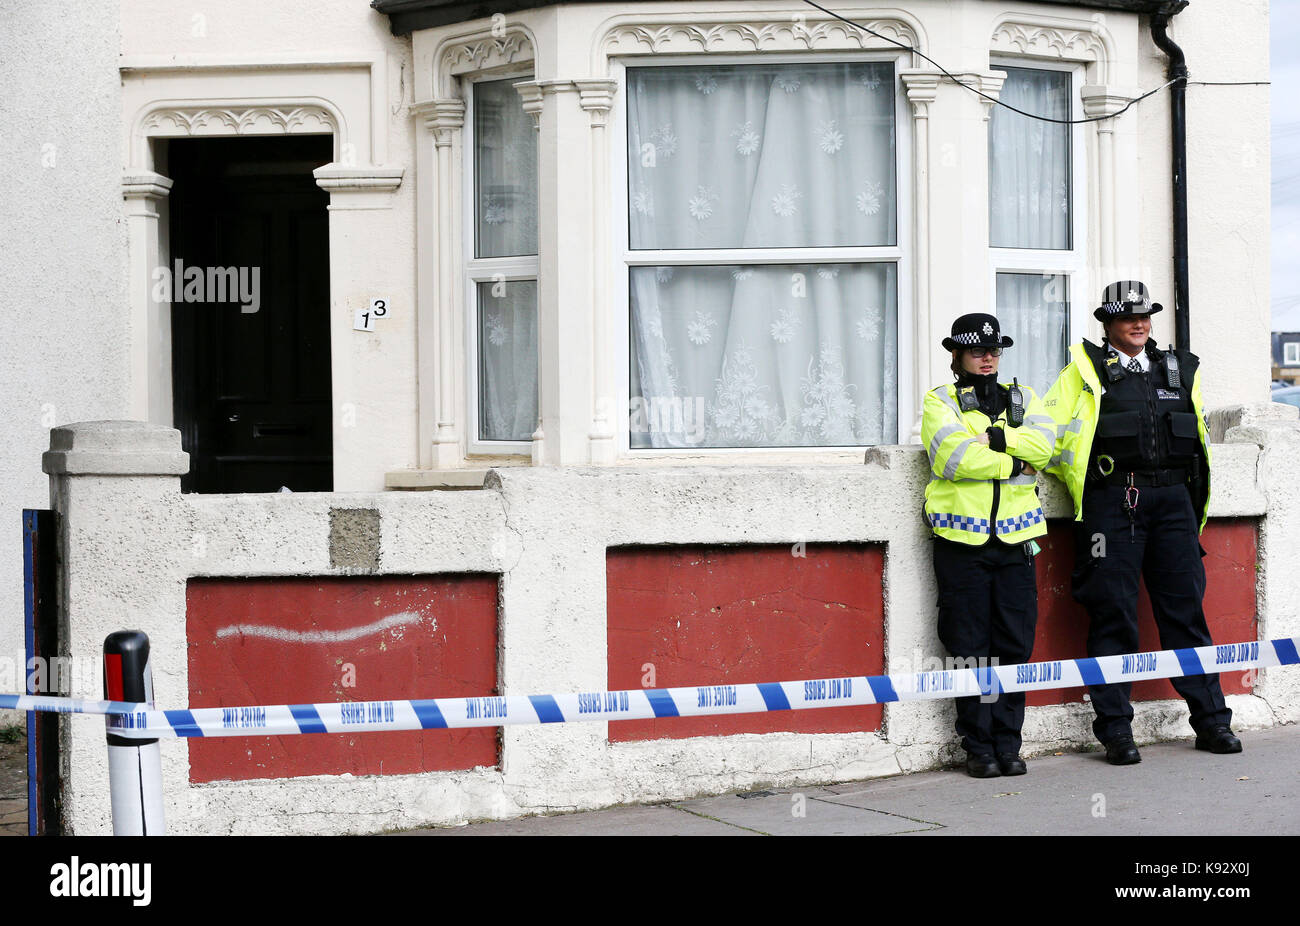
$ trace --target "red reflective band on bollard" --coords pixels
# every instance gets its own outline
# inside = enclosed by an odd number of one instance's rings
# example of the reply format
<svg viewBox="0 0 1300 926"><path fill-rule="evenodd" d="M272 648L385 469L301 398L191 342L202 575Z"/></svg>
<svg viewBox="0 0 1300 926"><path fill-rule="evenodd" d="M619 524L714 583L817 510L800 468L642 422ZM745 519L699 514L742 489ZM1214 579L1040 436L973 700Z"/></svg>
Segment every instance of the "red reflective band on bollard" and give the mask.
<svg viewBox="0 0 1300 926"><path fill-rule="evenodd" d="M122 674L122 664L121 655L117 653L104 653L105 695L108 700L125 700L123 693L124 689Z"/></svg>
<svg viewBox="0 0 1300 926"><path fill-rule="evenodd" d="M116 718L109 716L106 720L111 811L114 835L165 835L160 749L157 739L129 739L115 734L113 725ZM153 708L153 691L148 636L140 630L130 630L110 633L104 640L104 690L109 700L137 702Z"/></svg>
<svg viewBox="0 0 1300 926"><path fill-rule="evenodd" d="M149 642L146 634L138 630L112 632L105 639L103 649L105 661L105 690L107 695L110 691L109 686L115 684L117 688L115 699L140 703L153 701L149 662Z"/></svg>

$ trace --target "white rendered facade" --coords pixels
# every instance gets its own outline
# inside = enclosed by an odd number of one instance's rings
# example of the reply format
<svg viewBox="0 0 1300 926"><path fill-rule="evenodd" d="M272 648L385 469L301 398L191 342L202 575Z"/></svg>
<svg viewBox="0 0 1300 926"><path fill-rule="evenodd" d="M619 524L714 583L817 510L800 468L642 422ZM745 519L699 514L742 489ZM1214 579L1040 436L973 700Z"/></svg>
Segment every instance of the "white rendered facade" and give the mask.
<svg viewBox="0 0 1300 926"><path fill-rule="evenodd" d="M225 20L198 25L155 4L137 2L123 11L123 136L133 322L129 415L169 424L166 310L144 297L149 269L164 262L166 194L153 162L154 141L178 135L331 131L337 159L318 181L331 192L334 376L336 490L374 489L430 482L411 470L477 467L487 462L610 463L630 458L627 421L628 268L638 262L626 241L626 67L656 63L882 60L894 63L897 75L898 440L915 438L919 393L946 375L947 358L938 345L952 316L990 306L996 271L1035 268L1069 275L1068 340L1100 335L1090 314L1095 293L1112 278L1140 278L1158 295L1171 293L1167 94L1159 94L1114 119L1074 127L1073 247L1068 254L1032 256L988 249L988 102L944 79L926 61L807 8L777 4L637 4L629 11L599 3L550 7L414 32L409 40L386 35L379 15L346 6L313 25L314 34L275 27L276 39L222 33ZM471 238L464 96L471 80L530 75L519 90L539 129L538 302L540 429L529 443L480 443L473 432L472 292L463 268ZM1163 84L1164 56L1152 46L1142 18L1052 5L967 2L952 16L949 3L915 3L897 10L869 4L843 11L889 37L914 46L995 98L1002 82L996 64L1065 69L1073 76L1073 117L1111 114L1139 92ZM1267 141L1262 87L1192 88L1189 133L1192 156L1193 348L1239 351L1262 350L1267 331L1263 275L1240 272L1268 237L1264 197ZM1263 398L1264 375L1209 378L1210 405ZM350 331L351 308L378 293L390 295L396 308L381 330L366 336ZM1266 22L1235 17L1235 35L1260 53L1234 59L1255 61L1254 77L1265 80ZM1214 31L1191 7L1172 26L1192 61L1198 61L1195 40ZM1211 323L1226 279L1233 279L1237 322L1226 335ZM1198 180L1199 158L1215 157L1232 180ZM1213 142L1227 120L1238 126L1229 153ZM1158 341L1172 340L1172 311L1155 325ZM1210 248L1207 234L1227 223L1233 235ZM298 48L282 39L303 34Z"/></svg>
<svg viewBox="0 0 1300 926"><path fill-rule="evenodd" d="M864 541L919 551L914 504L902 497L874 508L880 524L834 526L838 513L817 507L864 458L860 447L633 450L628 427L629 274L640 258L627 246L627 70L636 66L880 60L894 66L898 238L886 255L897 275L897 444L915 441L921 391L948 378L948 358L938 345L956 314L991 310L996 273L1023 270L1069 275L1068 339L1101 337L1090 310L1111 279L1141 278L1168 310L1154 320L1159 343L1173 341L1168 93L1159 93L1115 119L1072 128L1074 248L1054 263L1039 253L996 253L989 247L989 103L943 78L926 61L794 2L585 4L551 6L392 36L387 19L361 2L321 4L236 0L203 15L160 0L134 0L88 12L73 4L61 25L29 11L30 34L66 28L101 51L63 72L80 89L52 88L41 69L12 66L9 94L80 140L70 150L86 160L75 173L14 169L16 207L43 216L50 249L84 238L89 243L54 279L30 277L31 251L0 254L10 298L32 301L52 284L64 309L56 326L18 312L16 344L47 344L43 366L15 354L5 368L23 422L1 460L25 507L45 506L45 479L36 466L51 426L106 417L172 425L168 305L151 300L151 272L167 263L167 138L328 132L336 160L316 175L329 197L335 491L444 533L452 550L429 559L418 535L387 538L385 570L470 569L500 572L540 596L504 600L525 649L558 641L546 609L575 611L589 632L599 631L602 563L588 557L587 538L547 532L571 487L558 472L507 483L512 500L534 507L524 525L499 523L497 499L454 495L418 502L384 490L482 483L487 468L561 465L633 476L654 504L590 503L610 543ZM182 648L184 576L330 573L317 541L328 498L181 497L170 485L145 478L139 507L104 479L76 553L78 600L70 603L78 652L135 615L160 642ZM1192 349L1202 356L1208 408L1267 401L1268 87L1244 85L1188 88ZM474 434L475 385L467 94L471 81L520 77L520 104L538 121L538 255L516 275L537 278L540 425L530 440L495 445ZM1064 70L1071 75L1074 115L1105 115L1165 81L1166 57L1152 44L1144 16L1038 3L923 0L896 5L858 2L835 10L930 55L963 80L997 97L1005 66ZM469 782L465 801L443 793L413 813L385 818L377 792L366 826L405 825L678 794L720 783L707 773L717 740L672 747L691 769L691 783L659 778L631 788L552 789L520 784L527 769L548 781L571 750L620 779L660 754L643 745L606 750L593 726L552 743L531 729L506 735L513 771L449 775L438 788ZM889 726L915 743L821 739L833 756L825 767L794 769L809 737L746 738L759 781L806 781L916 769L939 761L945 731L938 712L900 705ZM1267 12L1248 2L1192 3L1170 27L1199 80L1267 81ZM891 659L938 646L920 604L934 597L928 574L894 558L889 602ZM240 801L259 789L244 783L224 793L186 788L183 744L164 755L176 819L265 832L273 822L239 823ZM589 637L562 666L516 657L502 681L520 692L600 682L603 658ZM1234 447L1216 458L1233 485L1217 495L1217 516L1269 517L1254 448ZM137 586L119 581L95 532L140 510L160 512L161 534L121 533L122 561L159 575ZM0 574L5 576L0 652L21 652L21 565L15 503ZM187 560L193 529L220 538L229 520L250 513L273 520L278 546L237 535L205 564ZM870 478L850 495L865 507L883 492L916 491L911 452L879 451ZM103 731L80 733L76 821L90 830L104 825L94 778ZM1046 708L1030 714L1026 732L1042 745L1086 740L1086 717ZM745 517L729 511L714 486L776 494L793 478L805 508L776 505ZM553 543L577 557L571 591L550 591L542 549ZM1294 633L1295 608L1264 588L1259 613L1280 632ZM173 652L157 688L169 707L186 697L183 659ZM267 784L283 802L333 799L320 781ZM394 310L372 333L352 330L353 311L380 295ZM1280 527L1260 545L1275 564L1292 542ZM106 8L120 37L120 61L100 38ZM1233 706L1253 725L1269 722L1258 698ZM413 802L421 782L385 781L382 788ZM1172 731L1154 712L1139 722L1148 736ZM1066 514L1058 486L1050 487L1049 515ZM680 523L679 499L695 499L700 509ZM322 816L302 831L326 832L341 825ZM1232 54L1224 54L1223 23L1232 22ZM77 113L84 94L107 105Z"/></svg>

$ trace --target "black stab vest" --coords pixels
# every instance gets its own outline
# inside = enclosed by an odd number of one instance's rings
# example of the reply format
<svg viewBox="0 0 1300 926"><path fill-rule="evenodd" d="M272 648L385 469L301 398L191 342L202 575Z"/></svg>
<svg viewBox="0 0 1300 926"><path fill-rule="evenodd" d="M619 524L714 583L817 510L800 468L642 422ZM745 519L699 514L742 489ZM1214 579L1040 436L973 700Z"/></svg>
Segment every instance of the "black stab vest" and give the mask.
<svg viewBox="0 0 1300 926"><path fill-rule="evenodd" d="M1124 366L1129 358L1121 353L1118 358L1101 347L1085 342L1085 349L1104 388L1100 404L1100 415L1092 447L1092 465L1103 454L1113 458L1115 472L1141 472L1192 467L1196 463L1200 449L1198 427L1190 390L1199 360L1193 355L1184 351L1175 352L1180 374L1180 384L1171 385L1166 353L1155 348L1149 343L1146 350L1150 363L1148 374L1131 373Z"/></svg>

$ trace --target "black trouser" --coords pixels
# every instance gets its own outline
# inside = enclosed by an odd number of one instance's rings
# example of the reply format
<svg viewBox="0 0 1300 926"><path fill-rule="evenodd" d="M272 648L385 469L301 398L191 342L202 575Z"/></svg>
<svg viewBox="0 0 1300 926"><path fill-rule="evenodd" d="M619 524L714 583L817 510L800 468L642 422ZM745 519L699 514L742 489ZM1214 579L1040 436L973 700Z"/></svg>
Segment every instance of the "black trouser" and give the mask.
<svg viewBox="0 0 1300 926"><path fill-rule="evenodd" d="M982 664L1014 664L1028 662L1032 652L1037 615L1037 592L1033 560L1022 544L1006 545L994 539L979 547L934 538L934 566L939 592L939 637L951 656L966 660L983 660ZM968 754L1019 753L1025 706L1025 693L1003 693L989 704L977 696L956 698L956 729Z"/></svg>
<svg viewBox="0 0 1300 926"><path fill-rule="evenodd" d="M1139 573L1146 582L1162 649L1211 645L1211 640L1202 606L1206 580L1198 534L1198 523L1186 485L1141 486L1132 524L1124 506L1125 488L1119 485L1089 484L1084 493L1083 517L1076 529L1076 566L1073 578L1073 595L1089 612L1088 656L1096 657L1138 652L1139 643L1137 616ZM1231 712L1226 706L1217 674L1172 679L1173 686L1189 704L1192 728L1201 734L1214 724L1231 722ZM1096 715L1093 731L1102 744L1131 733L1130 683L1089 686Z"/></svg>

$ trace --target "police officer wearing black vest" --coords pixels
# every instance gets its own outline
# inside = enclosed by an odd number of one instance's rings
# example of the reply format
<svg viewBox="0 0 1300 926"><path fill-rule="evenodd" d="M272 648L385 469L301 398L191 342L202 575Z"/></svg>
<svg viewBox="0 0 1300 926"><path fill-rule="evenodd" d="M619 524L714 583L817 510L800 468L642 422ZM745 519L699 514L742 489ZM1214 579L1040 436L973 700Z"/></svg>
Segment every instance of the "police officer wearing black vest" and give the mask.
<svg viewBox="0 0 1300 926"><path fill-rule="evenodd" d="M1072 360L1045 399L1063 437L1049 470L1065 479L1082 514L1076 537L1076 567L1073 577L1073 595L1090 613L1087 654L1096 657L1138 652L1137 606L1140 574L1146 581L1162 648L1175 649L1212 644L1203 609L1206 581L1199 538L1209 501L1209 447L1204 424L1196 355L1180 350L1160 351L1150 338L1151 316L1162 310L1139 281L1123 281L1109 285L1094 316L1103 323L1106 336L1102 347L1085 340L1071 350ZM1241 752L1241 743L1230 730L1231 717L1217 675L1194 675L1171 680L1189 706L1197 748L1217 753ZM1096 717L1093 727L1111 765L1126 765L1141 762L1131 731L1130 683L1090 686ZM1101 388L1099 406L1093 393Z"/></svg>

